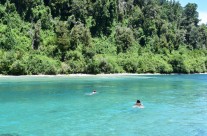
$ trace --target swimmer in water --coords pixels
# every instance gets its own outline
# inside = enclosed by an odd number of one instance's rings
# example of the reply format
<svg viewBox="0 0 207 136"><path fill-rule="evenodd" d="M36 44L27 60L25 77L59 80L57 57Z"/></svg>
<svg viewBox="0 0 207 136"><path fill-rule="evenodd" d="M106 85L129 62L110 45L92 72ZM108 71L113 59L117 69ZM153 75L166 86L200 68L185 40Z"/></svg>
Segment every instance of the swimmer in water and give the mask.
<svg viewBox="0 0 207 136"><path fill-rule="evenodd" d="M90 95L93 95L97 93L95 89Z"/></svg>
<svg viewBox="0 0 207 136"><path fill-rule="evenodd" d="M134 105L133 107L144 108L144 107L141 102L142 101L138 100L137 101Z"/></svg>
<svg viewBox="0 0 207 136"><path fill-rule="evenodd" d="M92 93L92 94L96 94L96 90L95 89Z"/></svg>
<svg viewBox="0 0 207 136"><path fill-rule="evenodd" d="M87 93L85 94L88 95L93 95L97 93L96 90L93 90L93 92Z"/></svg>

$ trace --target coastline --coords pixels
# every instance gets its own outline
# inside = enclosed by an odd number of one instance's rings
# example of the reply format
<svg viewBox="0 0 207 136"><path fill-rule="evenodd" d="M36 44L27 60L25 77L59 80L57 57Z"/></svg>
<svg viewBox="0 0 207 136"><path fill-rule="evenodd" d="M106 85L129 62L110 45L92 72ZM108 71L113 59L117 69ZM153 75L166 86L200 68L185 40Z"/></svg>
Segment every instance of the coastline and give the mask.
<svg viewBox="0 0 207 136"><path fill-rule="evenodd" d="M160 74L158 73L154 74L148 73L144 74L128 73L114 73L112 74L65 74L49 75L0 75L0 77L104 77L119 76L137 76L141 75L139 76L148 75L163 75L165 74Z"/></svg>
<svg viewBox="0 0 207 136"><path fill-rule="evenodd" d="M204 75L202 74L206 75L207 73L194 73L190 74L180 73L172 73L168 74L154 73L139 73L141 74L133 73L115 73L111 74L65 74L49 75L0 75L0 77L105 77L120 76L144 76L151 75L149 76L158 75L188 75L199 74Z"/></svg>

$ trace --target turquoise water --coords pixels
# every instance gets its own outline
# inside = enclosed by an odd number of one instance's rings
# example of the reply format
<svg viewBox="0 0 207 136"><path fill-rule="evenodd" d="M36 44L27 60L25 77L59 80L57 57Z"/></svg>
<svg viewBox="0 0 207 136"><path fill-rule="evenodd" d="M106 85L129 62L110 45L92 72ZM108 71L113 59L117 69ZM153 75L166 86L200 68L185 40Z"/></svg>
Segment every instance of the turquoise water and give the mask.
<svg viewBox="0 0 207 136"><path fill-rule="evenodd" d="M153 136L207 136L207 75L155 75L151 76L128 76L106 77L17 77L0 77L0 136L86 136ZM137 99L141 100L146 108L143 109L131 108ZM94 95L86 95L96 88L98 93Z"/></svg>

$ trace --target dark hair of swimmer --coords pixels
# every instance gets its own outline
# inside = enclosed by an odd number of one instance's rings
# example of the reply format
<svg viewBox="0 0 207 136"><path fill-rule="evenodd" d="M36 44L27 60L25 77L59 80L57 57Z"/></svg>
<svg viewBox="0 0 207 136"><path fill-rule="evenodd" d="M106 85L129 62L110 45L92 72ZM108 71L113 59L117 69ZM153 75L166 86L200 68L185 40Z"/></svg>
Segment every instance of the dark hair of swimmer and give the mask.
<svg viewBox="0 0 207 136"><path fill-rule="evenodd" d="M141 101L139 100L137 100L137 103L141 103Z"/></svg>

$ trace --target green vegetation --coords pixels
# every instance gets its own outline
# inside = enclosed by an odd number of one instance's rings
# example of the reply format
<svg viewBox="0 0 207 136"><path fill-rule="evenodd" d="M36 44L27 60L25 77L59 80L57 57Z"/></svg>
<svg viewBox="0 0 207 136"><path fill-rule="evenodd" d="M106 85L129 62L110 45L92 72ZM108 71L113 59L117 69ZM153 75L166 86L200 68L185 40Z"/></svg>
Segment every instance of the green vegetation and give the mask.
<svg viewBox="0 0 207 136"><path fill-rule="evenodd" d="M133 73L198 73L207 72L207 24L199 24L197 5L194 3L189 3L183 8L178 1L172 0L79 0L0 0L0 74L11 75L51 74L89 73L93 74L102 73L120 73L124 72Z"/></svg>

